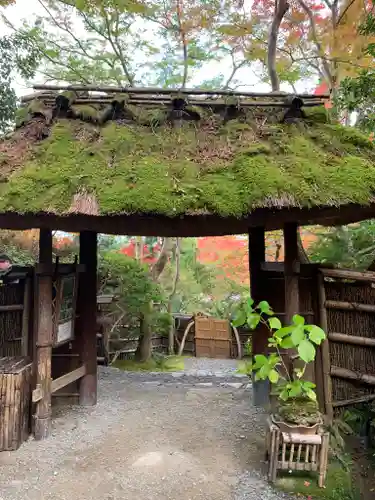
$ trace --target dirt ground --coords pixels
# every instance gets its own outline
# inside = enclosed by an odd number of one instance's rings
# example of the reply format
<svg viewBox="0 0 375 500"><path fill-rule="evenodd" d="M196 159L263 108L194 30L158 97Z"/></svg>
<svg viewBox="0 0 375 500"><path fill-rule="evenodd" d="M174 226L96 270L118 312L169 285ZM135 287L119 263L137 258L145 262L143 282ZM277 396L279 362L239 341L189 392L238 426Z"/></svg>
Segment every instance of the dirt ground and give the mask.
<svg viewBox="0 0 375 500"><path fill-rule="evenodd" d="M28 441L16 452L0 454L0 500L89 500L229 500L278 499L284 497L271 491L258 472L262 467L264 443L263 431L265 417L251 405L251 390L235 380L232 386L219 381L212 383L196 379L187 381L162 374L149 377L138 374L129 375L118 370L107 368L100 370L99 401L95 408L66 408L54 417L52 437L42 442ZM241 482L242 473L246 474L251 487L248 491Z"/></svg>

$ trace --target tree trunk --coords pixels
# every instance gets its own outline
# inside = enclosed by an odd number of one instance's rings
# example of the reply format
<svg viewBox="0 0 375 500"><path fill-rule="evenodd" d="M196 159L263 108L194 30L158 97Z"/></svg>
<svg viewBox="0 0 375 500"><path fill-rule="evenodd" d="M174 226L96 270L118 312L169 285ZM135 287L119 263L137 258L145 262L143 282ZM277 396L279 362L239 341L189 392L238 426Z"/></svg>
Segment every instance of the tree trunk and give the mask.
<svg viewBox="0 0 375 500"><path fill-rule="evenodd" d="M135 356L136 361L145 362L151 358L152 354L152 332L151 317L153 309L152 301L143 313L141 317L140 335ZM157 281L162 273L174 249L176 242L176 238L164 238L164 239L161 251L157 261L153 266L151 270L151 276L154 281Z"/></svg>
<svg viewBox="0 0 375 500"><path fill-rule="evenodd" d="M268 70L273 93L280 90L280 84L276 68L277 41L282 20L289 8L288 0L276 0L275 5L275 11L269 35L268 50ZM297 242L298 244L298 253L300 262L305 263L309 262L308 256L304 250L299 230Z"/></svg>
<svg viewBox="0 0 375 500"><path fill-rule="evenodd" d="M179 238L176 238L175 251L174 250L175 256L175 274L172 291L169 297L167 310L170 315L172 315L172 306L173 298L175 297L179 280L180 274L180 245ZM174 339L175 335L174 326L174 322L172 321L169 329L168 342L168 351L169 355L174 355Z"/></svg>
<svg viewBox="0 0 375 500"><path fill-rule="evenodd" d="M153 280L156 281L158 280L166 265L169 259L171 254L172 254L175 243L175 238L164 238L162 248L159 257L157 261L153 266L151 270L151 275Z"/></svg>
<svg viewBox="0 0 375 500"><path fill-rule="evenodd" d="M268 59L267 57L269 75L273 92L280 91L280 85L276 67L276 63L277 41L282 20L287 11L289 7L287 0L275 0L275 11L270 30L269 34L268 47Z"/></svg>
<svg viewBox="0 0 375 500"><path fill-rule="evenodd" d="M298 253L299 261L304 264L310 263L309 258L303 246L301 235L299 230L298 229L297 239L298 249Z"/></svg>
<svg viewBox="0 0 375 500"><path fill-rule="evenodd" d="M151 318L152 314L153 306L152 302L150 302L141 316L140 325L140 337L138 343L137 349L135 355L135 360L139 362L147 362L151 358L152 352L152 337Z"/></svg>

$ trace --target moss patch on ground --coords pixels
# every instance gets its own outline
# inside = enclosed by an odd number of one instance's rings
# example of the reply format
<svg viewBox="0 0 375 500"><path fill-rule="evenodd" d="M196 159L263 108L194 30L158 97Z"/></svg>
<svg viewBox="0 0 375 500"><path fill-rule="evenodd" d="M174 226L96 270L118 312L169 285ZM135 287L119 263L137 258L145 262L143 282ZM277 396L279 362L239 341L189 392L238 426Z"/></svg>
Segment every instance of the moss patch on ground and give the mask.
<svg viewBox="0 0 375 500"><path fill-rule="evenodd" d="M183 357L175 356L170 356L166 357L162 357L155 359L153 358L148 361L143 363L132 360L117 360L112 366L119 369L126 371L158 372L167 372L182 371L184 368L184 362Z"/></svg>
<svg viewBox="0 0 375 500"><path fill-rule="evenodd" d="M156 127L112 121L101 127L78 120L58 120L51 126L49 138L34 142L21 167L15 169L0 186L0 211L65 214L77 210L74 199L81 194L92 196L100 214L138 213L176 216L182 214L205 213L240 217L259 207L292 207L337 206L351 203L366 204L372 201L375 190L375 147L367 138L354 129L330 123L325 110L309 110L306 122L291 125L268 122L260 126L252 119L225 123L212 116L202 118L199 123L184 123L180 129L165 125ZM14 153L10 144L3 141L0 147L10 159ZM17 147L17 136L21 131L20 127L11 140ZM90 113L86 106L81 113Z"/></svg>
<svg viewBox="0 0 375 500"><path fill-rule="evenodd" d="M287 493L290 493L299 497L308 498L312 500L318 499L331 500L361 500L360 495L352 481L350 472L344 469L342 465L336 462L329 465L326 481L325 488L319 488L317 484L317 474L308 475L295 473L286 475L279 477L276 484L277 488Z"/></svg>

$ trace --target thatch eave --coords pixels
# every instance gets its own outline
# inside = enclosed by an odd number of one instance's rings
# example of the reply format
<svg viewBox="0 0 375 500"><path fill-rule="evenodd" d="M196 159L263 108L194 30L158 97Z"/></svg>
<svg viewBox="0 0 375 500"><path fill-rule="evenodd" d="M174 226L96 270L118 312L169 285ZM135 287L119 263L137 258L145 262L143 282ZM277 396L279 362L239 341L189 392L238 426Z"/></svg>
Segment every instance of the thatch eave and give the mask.
<svg viewBox="0 0 375 500"><path fill-rule="evenodd" d="M309 209L301 208L275 210L271 209L257 209L246 217L239 218L233 217L222 217L215 215L189 215L173 217L151 214L114 215L110 216L79 214L59 215L48 213L25 213L19 214L12 212L0 213L0 227L5 229L24 230L35 228L50 228L68 232L91 231L99 233L135 236L140 235L146 236L183 237L218 236L229 234L243 234L248 232L249 228L263 226L269 231L280 229L287 223L296 222L301 226L314 225L331 226L348 224L375 217L375 203L366 206L350 204L339 208L333 207L317 207Z"/></svg>
<svg viewBox="0 0 375 500"><path fill-rule="evenodd" d="M375 189L375 146L356 130L331 123L327 110L310 100L310 107L294 109L291 99L286 99L277 107L259 107L256 100L215 106L190 106L179 99L173 99L170 105L160 104L160 96L150 105L142 102L130 104L135 97L117 95L91 104L81 103L73 91L57 95L55 104L51 95L28 102L20 115L20 121L14 134L0 142L0 217L5 224L13 223L30 227L50 227L74 231L90 227L94 231L124 234L197 236L246 232L250 226L263 225L269 229L277 229L290 220L304 224L328 224L361 219L363 214L372 214Z"/></svg>

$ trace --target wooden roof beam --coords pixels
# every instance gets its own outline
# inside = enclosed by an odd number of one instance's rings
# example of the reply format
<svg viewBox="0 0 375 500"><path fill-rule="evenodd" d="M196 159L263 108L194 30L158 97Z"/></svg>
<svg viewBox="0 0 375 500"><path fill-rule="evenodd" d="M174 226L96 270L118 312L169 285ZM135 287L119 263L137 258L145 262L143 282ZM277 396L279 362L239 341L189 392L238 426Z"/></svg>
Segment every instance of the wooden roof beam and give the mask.
<svg viewBox="0 0 375 500"><path fill-rule="evenodd" d="M111 86L89 85L48 85L50 84L41 85L35 84L32 89L37 90L62 91L72 91L76 92L83 91L111 92L115 93L140 94L173 95L210 95L233 96L263 97L280 98L285 98L289 96L293 96L303 99L308 98L327 99L331 98L329 94L317 94L319 95L305 93L297 94L290 94L282 92L263 93L257 92L223 90L191 89L172 89L149 87L119 87Z"/></svg>

